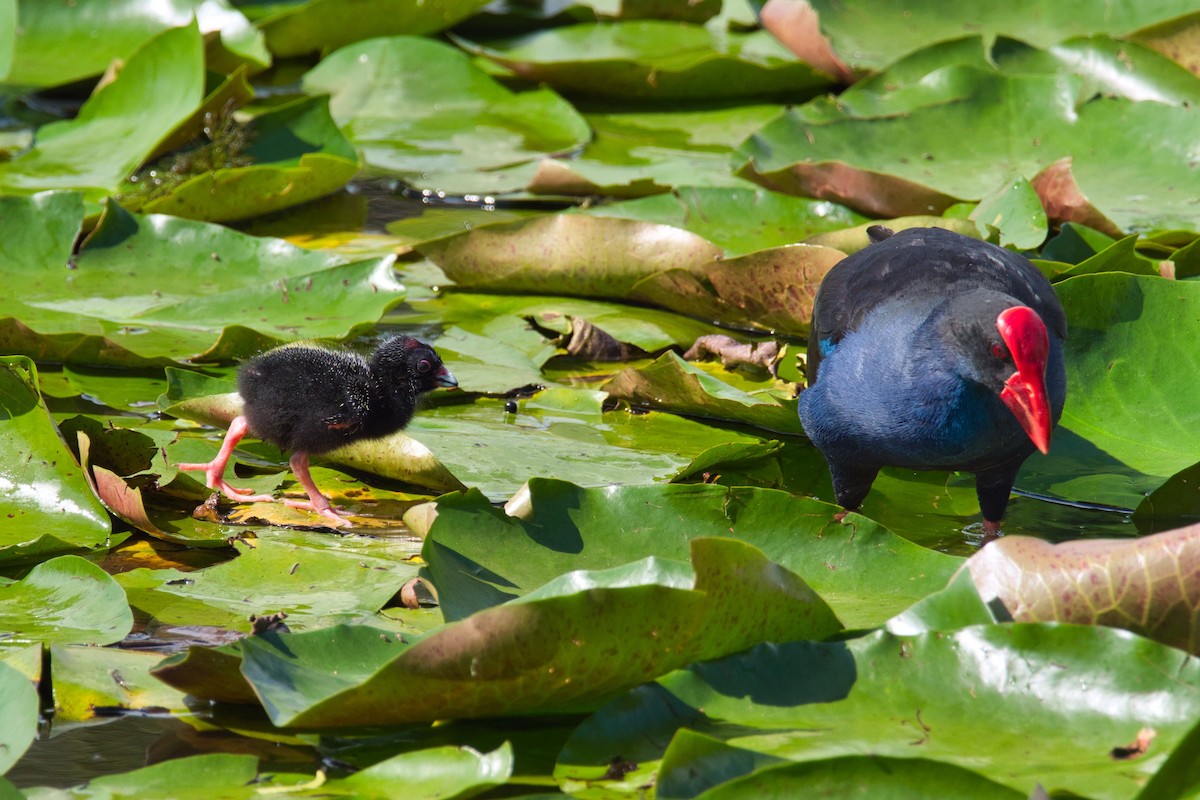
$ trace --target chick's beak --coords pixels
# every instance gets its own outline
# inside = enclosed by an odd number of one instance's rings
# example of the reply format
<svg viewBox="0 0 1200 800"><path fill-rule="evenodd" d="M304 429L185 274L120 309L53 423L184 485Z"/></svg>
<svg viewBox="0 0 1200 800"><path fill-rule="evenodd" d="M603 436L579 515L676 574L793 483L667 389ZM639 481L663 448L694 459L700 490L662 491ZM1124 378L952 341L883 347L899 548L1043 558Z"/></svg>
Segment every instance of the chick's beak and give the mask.
<svg viewBox="0 0 1200 800"><path fill-rule="evenodd" d="M444 388L458 388L458 382L454 375L443 365L434 376L437 385Z"/></svg>

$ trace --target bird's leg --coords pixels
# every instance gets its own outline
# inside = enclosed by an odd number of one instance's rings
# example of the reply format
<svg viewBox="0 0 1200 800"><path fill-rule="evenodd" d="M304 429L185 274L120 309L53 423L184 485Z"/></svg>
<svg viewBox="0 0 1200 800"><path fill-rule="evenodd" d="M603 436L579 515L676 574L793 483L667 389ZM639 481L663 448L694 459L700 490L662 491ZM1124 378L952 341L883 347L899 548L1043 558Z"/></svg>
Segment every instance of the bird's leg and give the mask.
<svg viewBox="0 0 1200 800"><path fill-rule="evenodd" d="M256 502L275 501L272 495L255 495L252 490L234 487L225 481L224 476L228 463L236 446L248 431L248 424L245 416L239 416L233 419L223 441L217 456L208 463L183 463L175 465L177 469L187 471L204 471L206 475L206 486L223 493L232 499L244 502Z"/></svg>
<svg viewBox="0 0 1200 800"><path fill-rule="evenodd" d="M985 537L995 538L1000 535L1000 525L1006 509L1014 482L1021 463L1017 460L1016 464L1008 463L976 472L976 488L983 519L983 530Z"/></svg>
<svg viewBox="0 0 1200 800"><path fill-rule="evenodd" d="M835 466L830 462L830 469L836 502L848 511L856 511L868 493L880 467L874 466L863 467L859 466L846 467L843 463Z"/></svg>
<svg viewBox="0 0 1200 800"><path fill-rule="evenodd" d="M340 510L332 506L329 500L317 487L310 474L308 453L304 451L296 451L291 458L290 465L295 476L310 498L308 502L286 499L282 501L289 507L311 510L330 520L335 527L348 527L352 524L340 515Z"/></svg>

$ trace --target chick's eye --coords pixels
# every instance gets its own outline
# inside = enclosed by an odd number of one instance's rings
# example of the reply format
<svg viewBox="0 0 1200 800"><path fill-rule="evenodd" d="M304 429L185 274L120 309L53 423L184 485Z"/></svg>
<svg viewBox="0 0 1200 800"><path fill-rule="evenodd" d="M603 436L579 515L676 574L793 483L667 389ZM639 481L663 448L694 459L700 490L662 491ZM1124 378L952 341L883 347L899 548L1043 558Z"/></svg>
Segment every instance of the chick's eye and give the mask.
<svg viewBox="0 0 1200 800"><path fill-rule="evenodd" d="M427 373L431 371L432 365L430 361L426 359L421 359L417 364L417 368L418 372L423 373Z"/></svg>
<svg viewBox="0 0 1200 800"><path fill-rule="evenodd" d="M996 344L992 346L991 352L993 356L997 358L1002 360L1007 358L1007 352L1000 344Z"/></svg>

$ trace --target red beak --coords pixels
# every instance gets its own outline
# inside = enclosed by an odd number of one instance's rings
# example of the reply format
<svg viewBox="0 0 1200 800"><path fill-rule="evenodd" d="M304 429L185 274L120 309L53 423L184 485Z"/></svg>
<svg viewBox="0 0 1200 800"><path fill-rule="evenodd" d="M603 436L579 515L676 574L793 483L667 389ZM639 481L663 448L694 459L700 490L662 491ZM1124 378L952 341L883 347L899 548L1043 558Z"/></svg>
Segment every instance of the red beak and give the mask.
<svg viewBox="0 0 1200 800"><path fill-rule="evenodd" d="M1018 306L1004 310L997 318L997 327L1012 356L1017 371L1006 382L1000 396L1015 416L1037 448L1044 454L1048 453L1052 422L1045 386L1045 376L1049 345L1047 330L1039 315L1028 307Z"/></svg>

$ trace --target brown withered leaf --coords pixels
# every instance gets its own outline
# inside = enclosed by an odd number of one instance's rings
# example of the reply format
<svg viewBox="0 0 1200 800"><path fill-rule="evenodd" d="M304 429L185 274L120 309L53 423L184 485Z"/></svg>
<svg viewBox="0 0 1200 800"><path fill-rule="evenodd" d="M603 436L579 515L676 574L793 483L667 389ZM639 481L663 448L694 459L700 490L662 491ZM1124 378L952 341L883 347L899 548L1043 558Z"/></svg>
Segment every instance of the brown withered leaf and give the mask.
<svg viewBox="0 0 1200 800"><path fill-rule="evenodd" d="M632 360L644 355L640 349L620 341L582 317L572 317L570 337L566 349L570 355L596 362L620 362Z"/></svg>
<svg viewBox="0 0 1200 800"><path fill-rule="evenodd" d="M1092 539L1053 544L1032 537L1008 536L989 543L967 561L967 567L985 603L999 601L1016 621L1096 624L1125 629L1192 653L1200 653L1200 525L1195 525L1137 539Z"/></svg>
<svg viewBox="0 0 1200 800"><path fill-rule="evenodd" d="M757 172L752 161L739 168L736 174L776 191L837 202L869 216L883 218L918 215L939 215L959 199L897 176L858 168L842 162L794 163L789 169L767 175Z"/></svg>
<svg viewBox="0 0 1200 800"><path fill-rule="evenodd" d="M804 62L833 76L842 83L852 83L855 79L855 73L836 53L830 40L821 32L818 12L805 0L770 0L761 8L760 17L761 25Z"/></svg>
<svg viewBox="0 0 1200 800"><path fill-rule="evenodd" d="M721 334L713 334L699 337L684 354L684 358L689 361L702 360L712 355L719 358L723 367L729 369L746 366L763 370L776 377L780 355L780 347L777 341L743 343L729 336Z"/></svg>
<svg viewBox="0 0 1200 800"><path fill-rule="evenodd" d="M1079 187L1072 173L1072 159L1068 157L1057 160L1043 169L1032 179L1031 184L1038 195L1050 221L1054 223L1075 222L1117 238L1123 237L1122 231L1090 202Z"/></svg>

